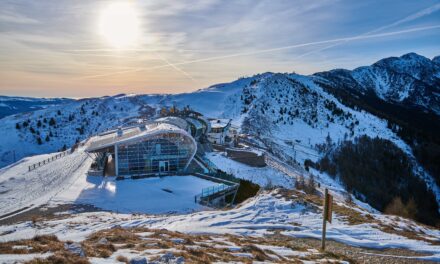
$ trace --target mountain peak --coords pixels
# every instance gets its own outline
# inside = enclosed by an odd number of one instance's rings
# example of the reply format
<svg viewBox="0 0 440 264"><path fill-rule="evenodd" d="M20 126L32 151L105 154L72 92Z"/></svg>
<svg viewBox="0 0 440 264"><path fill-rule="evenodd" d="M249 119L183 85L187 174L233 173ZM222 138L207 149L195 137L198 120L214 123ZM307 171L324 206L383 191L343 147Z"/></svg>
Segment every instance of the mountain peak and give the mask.
<svg viewBox="0 0 440 264"><path fill-rule="evenodd" d="M425 57L414 52L410 52L410 53L405 54L400 57L401 59L410 60L430 60Z"/></svg>
<svg viewBox="0 0 440 264"><path fill-rule="evenodd" d="M411 52L398 57L390 57L382 59L373 64L373 66L381 66L390 67L400 72L401 70L406 71L407 69L405 68L414 66L425 65L431 63L431 60L423 56L413 52Z"/></svg>

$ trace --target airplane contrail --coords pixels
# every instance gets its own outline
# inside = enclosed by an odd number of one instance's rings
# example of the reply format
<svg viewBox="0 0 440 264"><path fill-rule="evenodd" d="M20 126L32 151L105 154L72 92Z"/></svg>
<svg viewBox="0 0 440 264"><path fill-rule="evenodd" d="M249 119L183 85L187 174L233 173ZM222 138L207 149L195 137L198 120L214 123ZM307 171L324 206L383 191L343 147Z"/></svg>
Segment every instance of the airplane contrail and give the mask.
<svg viewBox="0 0 440 264"><path fill-rule="evenodd" d="M196 83L197 82L190 74L178 67L171 63L165 58L163 57L159 54L155 52L154 54L167 64L169 66L170 66L176 70L180 72L190 79L191 80Z"/></svg>
<svg viewBox="0 0 440 264"><path fill-rule="evenodd" d="M405 17L392 23L361 34L359 36L369 35L375 33L397 26L404 23L409 22L433 13L439 10L440 8L440 4L436 4L434 5L419 11L415 13ZM313 54L347 43L349 41L344 41L338 43L307 52L296 57L293 59L298 59Z"/></svg>
<svg viewBox="0 0 440 264"><path fill-rule="evenodd" d="M344 41L351 41L367 39L384 37L409 33L428 30L436 29L440 29L440 24L436 25L419 27L397 31L365 35L361 35L350 37L339 38L320 41L311 42L286 46L267 49L258 50L254 51L231 54L229 55L217 56L206 58L176 63L172 64L175 66L192 64L195 63L212 61L244 56L254 55L273 52L278 51L323 44L339 42ZM110 73L90 76L82 77L78 79L87 79L103 77L126 73L131 72L135 72L163 68L170 67L170 65L166 64L145 68L140 68L124 71Z"/></svg>

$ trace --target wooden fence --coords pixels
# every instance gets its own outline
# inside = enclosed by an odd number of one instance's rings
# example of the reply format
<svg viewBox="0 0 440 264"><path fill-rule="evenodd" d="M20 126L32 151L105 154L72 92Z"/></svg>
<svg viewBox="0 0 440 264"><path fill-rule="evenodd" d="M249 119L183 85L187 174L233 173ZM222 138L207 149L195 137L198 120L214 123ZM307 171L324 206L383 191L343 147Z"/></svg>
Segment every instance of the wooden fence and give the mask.
<svg viewBox="0 0 440 264"><path fill-rule="evenodd" d="M49 158L34 164L28 166L28 170L29 172L47 164L62 157L63 157L68 154L69 151L67 150L53 156Z"/></svg>

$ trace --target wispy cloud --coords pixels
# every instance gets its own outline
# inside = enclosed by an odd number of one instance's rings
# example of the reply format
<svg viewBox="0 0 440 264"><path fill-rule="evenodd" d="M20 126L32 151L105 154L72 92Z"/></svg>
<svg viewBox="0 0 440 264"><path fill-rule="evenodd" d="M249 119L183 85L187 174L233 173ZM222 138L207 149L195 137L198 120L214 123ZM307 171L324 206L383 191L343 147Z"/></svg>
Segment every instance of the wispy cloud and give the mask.
<svg viewBox="0 0 440 264"><path fill-rule="evenodd" d="M2 23L6 23L25 24L36 24L41 23L37 20L32 18L30 18L21 14L7 11L3 10L4 11L0 11L0 22Z"/></svg>
<svg viewBox="0 0 440 264"><path fill-rule="evenodd" d="M359 36L366 36L379 32L398 26L402 24L407 23L431 14L437 12L440 8L440 4L436 4L434 5L414 13L410 15L396 21L390 24L384 25L364 33L360 34ZM318 48L318 49L307 52L295 57L295 59L298 59L330 49L344 44L352 40L351 38L350 40L346 40L333 44L323 47Z"/></svg>
<svg viewBox="0 0 440 264"><path fill-rule="evenodd" d="M323 44L344 42L362 40L376 38L387 37L391 36L411 33L420 31L440 29L440 23L439 25L435 25L423 27L412 28L404 30L383 33L364 35L333 39L311 42L286 46L260 50L245 52L213 57L204 58L196 60L188 61L172 64L167 63L163 65L155 66L147 68L140 68L118 72L106 74L87 76L82 78L86 79L103 77L131 72L136 72L146 70L161 69L159 68L174 67L181 65L185 65L197 63L228 59L230 58L246 56L256 55L264 53L271 53L286 50L305 47L309 46L313 46Z"/></svg>
<svg viewBox="0 0 440 264"><path fill-rule="evenodd" d="M112 49L98 33L97 21L101 10L114 1L121 0L96 0L82 1L60 0L55 1L7 0L0 2L0 91L38 87L37 91L50 93L62 86L81 96L106 94L114 92L181 92L204 87L213 83L232 80L238 77L266 71L293 71L305 73L339 67L353 67L372 62L378 58L415 51L427 56L438 55L440 38L437 18L440 8L440 2L431 0L409 1L386 1L376 0L354 1L330 0L239 0L168 0L130 0L137 8L142 24L140 41L135 46L122 50Z"/></svg>

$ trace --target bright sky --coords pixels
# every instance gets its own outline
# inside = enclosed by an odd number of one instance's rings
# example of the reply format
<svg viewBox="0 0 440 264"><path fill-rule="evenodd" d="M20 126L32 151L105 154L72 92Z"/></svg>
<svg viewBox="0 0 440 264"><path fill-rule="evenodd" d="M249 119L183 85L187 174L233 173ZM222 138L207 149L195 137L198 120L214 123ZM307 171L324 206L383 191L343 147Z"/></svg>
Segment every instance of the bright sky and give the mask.
<svg viewBox="0 0 440 264"><path fill-rule="evenodd" d="M325 0L166 0L1 0L0 5L0 94L43 97L84 97L130 93L171 93L188 92L220 82L229 82L241 77L263 72L295 72L305 74L336 68L351 68L372 63L381 58L414 52L430 58L440 54L440 1L426 0L412 1L366 0L361 1Z"/></svg>

